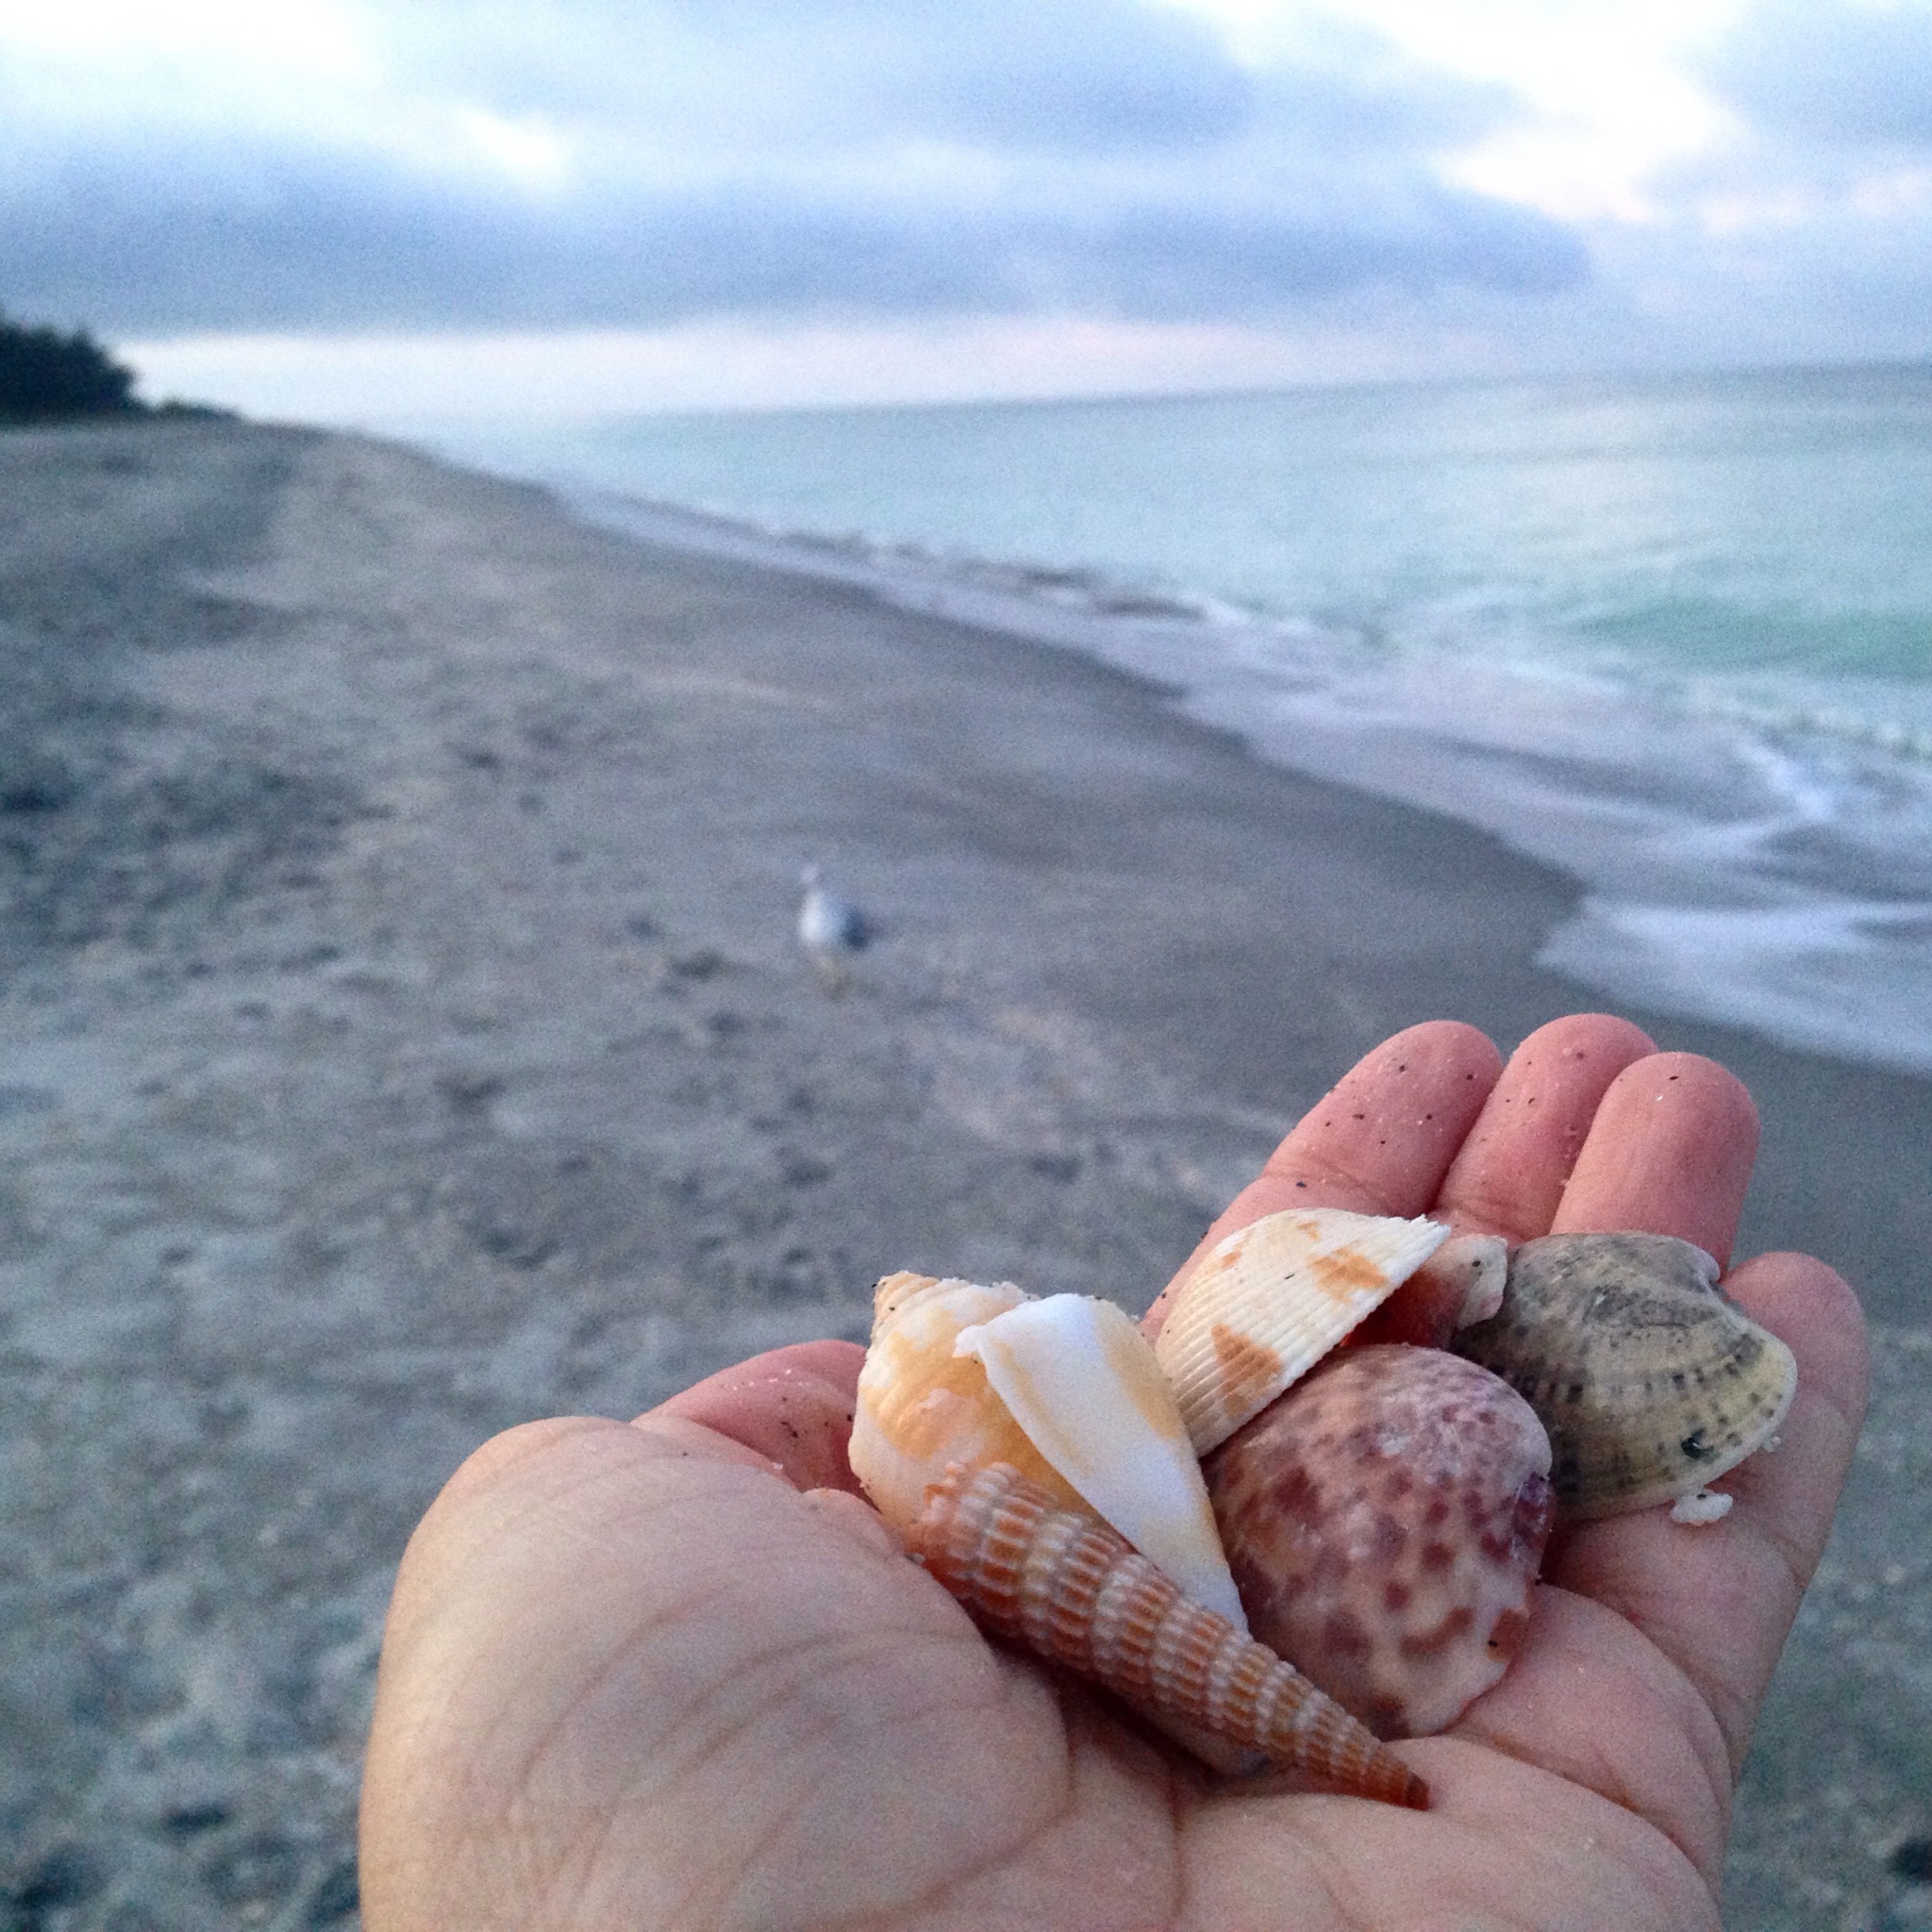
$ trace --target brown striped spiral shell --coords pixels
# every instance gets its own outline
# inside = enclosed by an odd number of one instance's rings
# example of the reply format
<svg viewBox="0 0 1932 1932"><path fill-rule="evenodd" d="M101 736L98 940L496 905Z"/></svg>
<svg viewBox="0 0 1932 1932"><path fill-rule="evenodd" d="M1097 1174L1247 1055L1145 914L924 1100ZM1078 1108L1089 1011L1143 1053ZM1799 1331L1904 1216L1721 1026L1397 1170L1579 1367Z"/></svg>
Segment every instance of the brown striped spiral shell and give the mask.
<svg viewBox="0 0 1932 1932"><path fill-rule="evenodd" d="M1264 1646L1191 1599L1121 1537L1090 1516L1062 1509L1009 1464L974 1469L956 1463L932 1489L907 1539L912 1555L987 1628L1116 1691L1130 1702L1191 1720L1236 1744L1259 1751L1279 1766L1315 1776L1358 1794L1424 1809L1429 1801L1425 1784L1347 1712Z"/></svg>

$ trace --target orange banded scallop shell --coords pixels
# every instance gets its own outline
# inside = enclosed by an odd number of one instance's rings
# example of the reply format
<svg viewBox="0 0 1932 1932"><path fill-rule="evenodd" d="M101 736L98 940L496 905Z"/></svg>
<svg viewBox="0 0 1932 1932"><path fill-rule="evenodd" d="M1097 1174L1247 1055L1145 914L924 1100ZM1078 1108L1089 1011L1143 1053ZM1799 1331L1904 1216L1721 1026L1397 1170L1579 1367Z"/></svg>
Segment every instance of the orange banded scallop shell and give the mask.
<svg viewBox="0 0 1932 1932"><path fill-rule="evenodd" d="M1153 1344L1197 1456L1206 1456L1268 1406L1391 1296L1451 1236L1449 1226L1427 1220L1371 1216L1336 1208L1290 1209L1263 1217L1223 1239L1198 1261L1176 1293Z"/></svg>
<svg viewBox="0 0 1932 1932"><path fill-rule="evenodd" d="M1193 1600L1116 1533L1086 1514L1064 1510L1008 1464L975 1469L955 1464L932 1489L908 1537L909 1550L984 1627L1113 1690L1132 1705L1199 1724L1215 1736L1360 1795L1424 1809L1429 1801L1425 1783L1346 1711L1279 1657Z"/></svg>

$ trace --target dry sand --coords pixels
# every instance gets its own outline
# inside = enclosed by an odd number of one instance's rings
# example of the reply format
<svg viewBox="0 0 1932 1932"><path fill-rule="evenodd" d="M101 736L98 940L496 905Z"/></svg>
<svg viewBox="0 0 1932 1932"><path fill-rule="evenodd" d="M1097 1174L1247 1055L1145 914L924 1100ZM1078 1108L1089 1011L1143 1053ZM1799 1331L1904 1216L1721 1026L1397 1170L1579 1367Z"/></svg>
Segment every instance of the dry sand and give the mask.
<svg viewBox="0 0 1932 1932"><path fill-rule="evenodd" d="M730 1358L796 1337L860 1333L873 1276L907 1265L1146 1299L1294 1114L1390 1029L1438 1013L1474 1020L1505 1044L1591 995L1529 964L1574 889L1466 828L1263 766L1135 682L1079 658L887 609L858 592L654 550L570 523L541 495L360 441L189 423L0 437L0 1928L350 1927L355 1787L383 1607L402 1541L442 1478L491 1431L551 1411L629 1414ZM1932 1888L1903 1874L1932 1826L1932 1435L1926 1253L1932 1089L1703 1028L1650 1022L1666 1042L1716 1052L1753 1081L1768 1132L1745 1246L1810 1246L1855 1278L1879 1322L1878 1403L1838 1537L1773 1696L1743 1790L1727 1907L1733 1932L1932 1925ZM790 942L798 867L815 858L860 891L886 928L845 997L826 998Z"/></svg>

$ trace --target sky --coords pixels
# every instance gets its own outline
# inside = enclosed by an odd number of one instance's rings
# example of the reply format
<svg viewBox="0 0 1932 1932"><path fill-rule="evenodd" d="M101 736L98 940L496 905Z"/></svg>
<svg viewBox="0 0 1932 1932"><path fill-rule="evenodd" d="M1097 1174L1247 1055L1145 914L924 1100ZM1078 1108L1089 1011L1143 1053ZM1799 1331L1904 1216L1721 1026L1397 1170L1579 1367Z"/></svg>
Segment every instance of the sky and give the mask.
<svg viewBox="0 0 1932 1932"><path fill-rule="evenodd" d="M1932 355L1932 0L0 0L0 311L92 330L140 369L145 388L320 421L1186 391L1297 383L1912 358Z"/></svg>

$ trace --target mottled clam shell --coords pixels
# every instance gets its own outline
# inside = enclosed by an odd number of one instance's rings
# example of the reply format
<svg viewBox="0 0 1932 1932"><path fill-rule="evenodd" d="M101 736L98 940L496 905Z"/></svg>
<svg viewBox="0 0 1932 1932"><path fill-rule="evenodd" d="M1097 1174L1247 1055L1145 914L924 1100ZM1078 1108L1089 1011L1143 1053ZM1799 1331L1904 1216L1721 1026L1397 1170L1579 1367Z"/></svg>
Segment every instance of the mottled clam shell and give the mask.
<svg viewBox="0 0 1932 1932"><path fill-rule="evenodd" d="M1422 1808L1428 1803L1427 1787L1402 1761L1298 1673L1214 1612L1188 1598L1168 1576L1108 1527L1082 1512L1063 1511L1009 1466L957 1470L932 1490L926 1508L908 1532L908 1549L986 1629L1110 1689L1135 1706L1202 1726L1212 1736L1260 1753L1275 1763L1362 1795Z"/></svg>
<svg viewBox="0 0 1932 1932"><path fill-rule="evenodd" d="M1500 1378L1441 1350L1393 1344L1346 1348L1303 1380L1208 1458L1206 1473L1226 1551L1255 1634L1383 1737L1422 1736L1443 1728L1504 1674L1528 1625L1532 1590L1553 1519L1550 1441L1529 1407Z"/></svg>
<svg viewBox="0 0 1932 1932"><path fill-rule="evenodd" d="M1130 1317L1115 1305L1086 1296L1062 1293L1024 1304L959 1335L956 1350L980 1361L990 1384L1043 1457L1098 1516L1161 1568L1189 1594L1246 1629L1196 1457L1152 1346Z"/></svg>
<svg viewBox="0 0 1932 1932"><path fill-rule="evenodd" d="M903 1531L920 1515L927 1490L954 1461L975 1466L1005 1462L1051 1492L1061 1507L1080 1507L1080 1498L1040 1452L990 1385L980 1361L958 1351L958 1336L1030 1300L1013 1284L985 1285L902 1273L884 1277L875 1288L873 1336L859 1378L849 1453L851 1466L880 1514Z"/></svg>
<svg viewBox="0 0 1932 1932"><path fill-rule="evenodd" d="M1451 1231L1437 1222L1366 1216L1338 1209L1308 1209L1269 1215L1227 1237L1203 1257L1177 1293L1154 1345L1198 1455L1204 1456L1252 1418L1336 1345L1436 1251Z"/></svg>
<svg viewBox="0 0 1932 1932"><path fill-rule="evenodd" d="M1776 1431L1795 1391L1796 1363L1790 1350L1718 1291L1716 1261L1690 1242L1632 1232L1553 1235L1524 1243L1512 1256L1503 1307L1493 1319L1457 1333L1455 1351L1497 1372L1529 1401L1549 1431L1554 1452L1553 1482L1565 1517L1590 1518L1640 1509L1695 1492L1740 1463Z"/></svg>

